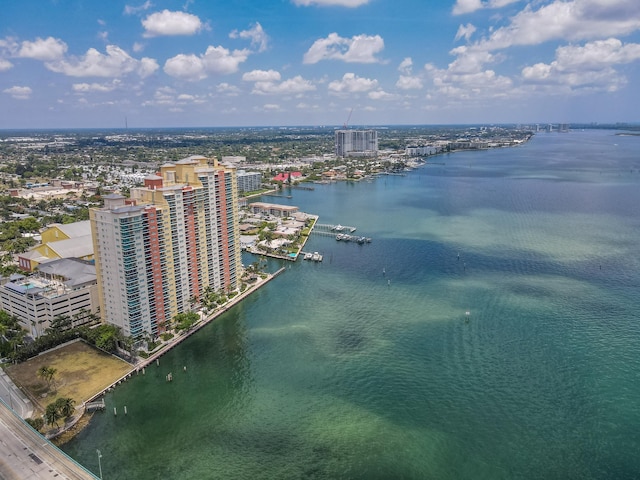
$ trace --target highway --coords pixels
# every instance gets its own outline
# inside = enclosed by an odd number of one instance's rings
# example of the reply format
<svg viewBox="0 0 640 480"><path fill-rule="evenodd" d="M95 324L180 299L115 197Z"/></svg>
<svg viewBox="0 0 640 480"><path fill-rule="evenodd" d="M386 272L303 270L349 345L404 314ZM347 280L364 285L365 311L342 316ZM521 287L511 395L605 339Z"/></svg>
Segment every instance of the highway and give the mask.
<svg viewBox="0 0 640 480"><path fill-rule="evenodd" d="M63 479L74 480L94 480L98 478L65 454L22 420L4 401L0 401L0 480L59 480Z"/></svg>

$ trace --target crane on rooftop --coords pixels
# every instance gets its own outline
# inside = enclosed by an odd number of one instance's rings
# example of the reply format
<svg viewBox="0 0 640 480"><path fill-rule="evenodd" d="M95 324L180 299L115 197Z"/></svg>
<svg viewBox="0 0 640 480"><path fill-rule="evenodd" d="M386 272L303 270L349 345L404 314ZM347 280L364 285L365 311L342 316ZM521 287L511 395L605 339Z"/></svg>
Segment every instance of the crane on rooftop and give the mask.
<svg viewBox="0 0 640 480"><path fill-rule="evenodd" d="M345 122L342 128L346 130L352 114L353 112L353 106L350 111L346 121Z"/></svg>

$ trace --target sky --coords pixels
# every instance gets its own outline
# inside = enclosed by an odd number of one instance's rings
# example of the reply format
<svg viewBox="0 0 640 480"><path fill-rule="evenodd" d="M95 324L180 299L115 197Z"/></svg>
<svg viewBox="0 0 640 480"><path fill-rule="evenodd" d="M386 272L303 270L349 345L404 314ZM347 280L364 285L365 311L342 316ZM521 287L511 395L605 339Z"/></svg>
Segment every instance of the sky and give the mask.
<svg viewBox="0 0 640 480"><path fill-rule="evenodd" d="M27 128L96 128L332 125L568 123L640 122L640 0L108 0L3 0L0 4L0 129Z"/></svg>

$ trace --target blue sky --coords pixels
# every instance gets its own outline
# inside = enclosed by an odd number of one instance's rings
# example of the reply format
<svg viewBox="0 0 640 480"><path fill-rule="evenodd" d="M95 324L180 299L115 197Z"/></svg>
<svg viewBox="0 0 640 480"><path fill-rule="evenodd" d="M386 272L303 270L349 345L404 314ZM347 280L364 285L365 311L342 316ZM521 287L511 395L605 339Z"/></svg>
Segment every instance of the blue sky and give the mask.
<svg viewBox="0 0 640 480"><path fill-rule="evenodd" d="M352 125L413 124L573 122L640 122L640 0L134 0L130 2L73 0L5 0L0 9L0 128L125 127L158 127L285 125Z"/></svg>

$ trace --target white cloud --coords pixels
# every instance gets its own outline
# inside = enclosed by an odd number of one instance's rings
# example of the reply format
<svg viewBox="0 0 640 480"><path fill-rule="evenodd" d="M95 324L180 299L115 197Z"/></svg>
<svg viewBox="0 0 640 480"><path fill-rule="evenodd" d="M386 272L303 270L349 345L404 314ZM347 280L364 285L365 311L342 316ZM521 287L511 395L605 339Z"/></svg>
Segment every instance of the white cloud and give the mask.
<svg viewBox="0 0 640 480"><path fill-rule="evenodd" d="M199 18L195 15L184 12L176 11L173 12L166 9L164 11L151 14L142 20L142 24L145 29L144 37L187 35L192 35L200 31L204 27Z"/></svg>
<svg viewBox="0 0 640 480"><path fill-rule="evenodd" d="M229 36L234 39L237 38L250 39L252 47L258 47L258 52L262 52L266 50L268 46L268 42L269 38L266 33L263 29L260 23L256 23L251 29L243 31L238 32L237 30L232 31Z"/></svg>
<svg viewBox="0 0 640 480"><path fill-rule="evenodd" d="M482 4L481 0L457 0L457 1L453 8L453 14L457 15L474 12L475 11L483 8L483 4Z"/></svg>
<svg viewBox="0 0 640 480"><path fill-rule="evenodd" d="M143 106L172 106L175 102L175 90L169 87L160 87L155 91L153 100L147 101L143 103Z"/></svg>
<svg viewBox="0 0 640 480"><path fill-rule="evenodd" d="M7 60L3 59L0 58L0 72L6 71L12 68L13 66L13 64Z"/></svg>
<svg viewBox="0 0 640 480"><path fill-rule="evenodd" d="M317 104L315 104L311 105L303 102L301 102L296 105L297 110L298 109L305 110L317 110L321 107Z"/></svg>
<svg viewBox="0 0 640 480"><path fill-rule="evenodd" d="M402 90L421 89L423 86L422 79L416 76L405 75L401 75L396 83L396 87Z"/></svg>
<svg viewBox="0 0 640 480"><path fill-rule="evenodd" d="M14 86L3 90L3 93L9 94L15 99L21 100L25 100L29 99L32 93L32 89L27 86Z"/></svg>
<svg viewBox="0 0 640 480"><path fill-rule="evenodd" d="M170 58L165 62L164 71L171 76L191 81L196 81L201 80L207 77L209 73L220 74L229 74L237 72L240 64L246 60L250 52L246 50L235 50L232 52L221 46L215 47L209 46L204 54L197 56L193 54L180 54L174 57Z"/></svg>
<svg viewBox="0 0 640 480"><path fill-rule="evenodd" d="M140 77L145 78L153 74L159 67L157 61L148 57L144 57L139 61L139 65L137 69L137 72Z"/></svg>
<svg viewBox="0 0 640 480"><path fill-rule="evenodd" d="M485 65L491 63L496 63L500 60L500 56L497 57L489 52L484 50L480 50L461 45L450 52L458 57L449 65L449 70L456 73L476 73L482 70Z"/></svg>
<svg viewBox="0 0 640 480"><path fill-rule="evenodd" d="M145 11L152 7L153 5L150 0L147 0L145 3L140 6L134 6L126 5L124 9L124 14L127 15L131 15L136 14L139 12Z"/></svg>
<svg viewBox="0 0 640 480"><path fill-rule="evenodd" d="M281 109L280 105L276 104L266 104L262 106L265 111L281 111Z"/></svg>
<svg viewBox="0 0 640 480"><path fill-rule="evenodd" d="M186 80L195 81L201 80L207 77L207 75L204 62L202 58L193 54L180 54L166 60L164 67L164 72L169 75L174 77L181 78Z"/></svg>
<svg viewBox="0 0 640 480"><path fill-rule="evenodd" d="M612 68L616 65L626 64L640 60L640 44L632 43L624 45L619 39L611 38L606 40L600 40L588 43L583 46L569 46L559 47L556 51L556 59L549 64L540 63L526 67L522 71L522 78L527 83L557 85L568 87L573 90L586 89L591 90L595 89L612 92L627 84L627 79Z"/></svg>
<svg viewBox="0 0 640 480"><path fill-rule="evenodd" d="M398 95L391 94L380 89L380 90L371 91L368 93L368 97L373 100L388 100L386 101L394 100L398 98Z"/></svg>
<svg viewBox="0 0 640 480"><path fill-rule="evenodd" d="M460 100L479 99L489 99L510 96L513 90L513 83L511 79L507 77L498 75L492 70L488 70L472 72L465 72L461 73L451 69L438 69L428 63L424 68L431 78L434 86L438 94Z"/></svg>
<svg viewBox="0 0 640 480"><path fill-rule="evenodd" d="M68 48L65 42L51 37L45 39L39 38L32 42L28 41L23 41L17 56L24 58L30 58L43 61L52 61L63 57Z"/></svg>
<svg viewBox="0 0 640 480"><path fill-rule="evenodd" d="M209 45L203 57L207 71L219 74L229 74L237 72L240 64L246 61L250 52L246 49L240 50L235 50L231 52L227 49L221 46L215 47Z"/></svg>
<svg viewBox="0 0 640 480"><path fill-rule="evenodd" d="M298 6L310 6L314 5L321 6L337 6L348 7L352 8L357 7L368 4L370 0L292 0L293 3Z"/></svg>
<svg viewBox="0 0 640 480"><path fill-rule="evenodd" d="M332 33L326 38L316 40L309 50L305 54L303 60L304 64L314 64L322 60L328 60L332 59L344 61L348 63L378 63L382 61L375 56L384 49L384 40L378 35L373 36L363 35L357 35L351 38L342 38L336 33Z"/></svg>
<svg viewBox="0 0 640 480"><path fill-rule="evenodd" d="M640 59L640 44L636 43L629 43L625 45L619 40L615 38L591 42L582 47L574 46L569 46L559 47L556 52L557 64L565 71L571 70L575 71L594 70L616 64L626 64Z"/></svg>
<svg viewBox="0 0 640 480"><path fill-rule="evenodd" d="M259 81L255 83L252 93L257 94L283 94L298 95L307 92L316 90L316 87L310 81L303 78L303 77L299 75L289 79L288 79L280 83L265 81Z"/></svg>
<svg viewBox="0 0 640 480"><path fill-rule="evenodd" d="M10 53L15 53L18 47L18 43L12 38L11 37L7 37L4 39L0 39L0 50L6 51Z"/></svg>
<svg viewBox="0 0 640 480"><path fill-rule="evenodd" d="M412 74L413 60L409 57L405 57L397 69L402 73L396 83L396 87L402 90L419 89L423 87L421 78Z"/></svg>
<svg viewBox="0 0 640 480"><path fill-rule="evenodd" d="M519 1L521 0L491 0L483 3L481 0L457 0L452 12L454 15L458 15L467 13L471 13L478 10L486 8L493 9L500 8Z"/></svg>
<svg viewBox="0 0 640 480"><path fill-rule="evenodd" d="M315 90L317 88L310 82L299 75L279 83L281 76L279 72L272 70L265 71L263 70L256 70L245 73L242 77L243 81L255 82L252 93L261 95L270 94L289 94L298 95L302 93Z"/></svg>
<svg viewBox="0 0 640 480"><path fill-rule="evenodd" d="M119 86L121 82L117 79L109 83L105 83L101 84L97 83L83 83L73 84L72 87L73 91L79 93L99 92L103 93L106 92L110 92L114 90Z"/></svg>
<svg viewBox="0 0 640 480"><path fill-rule="evenodd" d="M378 83L376 79L370 79L359 77L353 73L346 73L341 80L333 81L329 83L328 88L330 92L339 94L346 93L351 93L366 92L372 90L377 87Z"/></svg>
<svg viewBox="0 0 640 480"><path fill-rule="evenodd" d="M405 57L401 63L398 68L399 71L407 75L411 75L413 63L411 58L409 57Z"/></svg>
<svg viewBox="0 0 640 480"><path fill-rule="evenodd" d="M119 47L110 44L106 48L106 56L93 48L89 49L85 55L81 58L63 59L58 61L45 63L46 67L52 71L75 77L120 77L132 73L136 73L143 78L153 73L158 67L157 62L153 59L144 57L140 60L136 60Z"/></svg>
<svg viewBox="0 0 640 480"><path fill-rule="evenodd" d="M224 82L217 85L216 90L217 92L229 95L230 96L235 96L239 94L240 93L240 89L238 87L225 82Z"/></svg>
<svg viewBox="0 0 640 480"><path fill-rule="evenodd" d="M628 34L640 29L640 3L635 0L583 0L561 1L557 0L536 10L528 6L511 19L510 24L494 31L489 38L476 44L476 48L484 50L504 49L516 45L536 45L547 41L560 39L573 41L597 39L610 36Z"/></svg>
<svg viewBox="0 0 640 480"><path fill-rule="evenodd" d="M460 25L456 34L455 39L456 41L462 38L463 38L468 41L473 34L476 30L476 27L470 23L466 24L468 25Z"/></svg>
<svg viewBox="0 0 640 480"><path fill-rule="evenodd" d="M282 78L279 72L272 70L265 71L263 70L254 70L243 74L242 80L246 81L255 82L261 81L264 82L271 82L278 81Z"/></svg>
<svg viewBox="0 0 640 480"><path fill-rule="evenodd" d="M162 107L166 108L170 111L183 111L185 106L202 104L208 101L207 95L195 95L187 93L178 93L173 89L169 87L162 87L157 89L152 100L149 100L142 103L143 106Z"/></svg>
<svg viewBox="0 0 640 480"><path fill-rule="evenodd" d="M192 104L196 105L205 103L207 100L206 96L188 94L179 94L176 98L177 102L184 104Z"/></svg>

